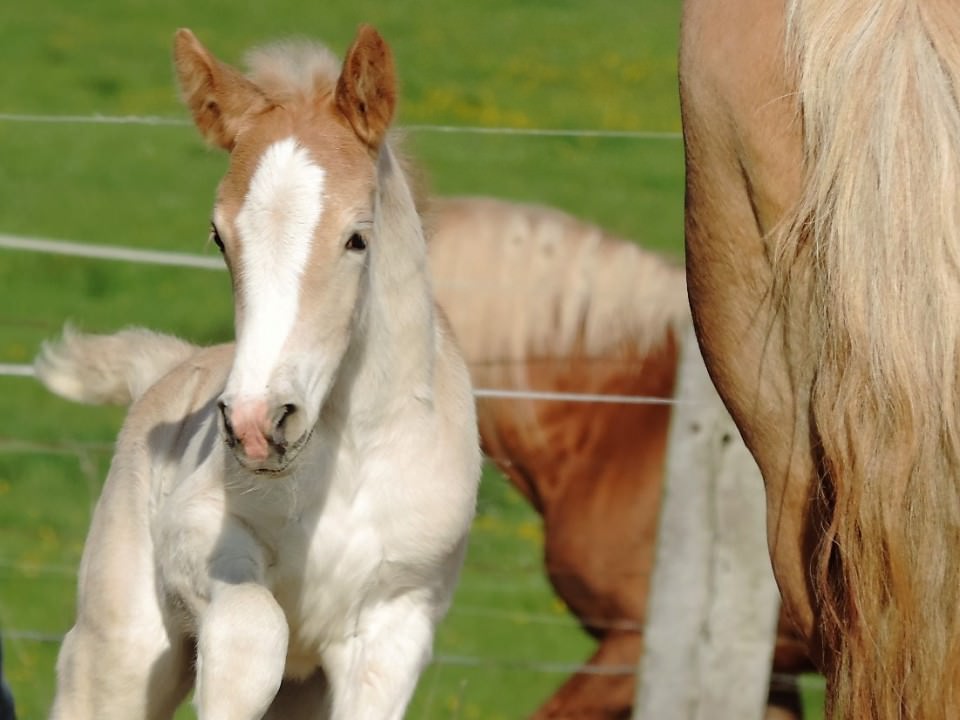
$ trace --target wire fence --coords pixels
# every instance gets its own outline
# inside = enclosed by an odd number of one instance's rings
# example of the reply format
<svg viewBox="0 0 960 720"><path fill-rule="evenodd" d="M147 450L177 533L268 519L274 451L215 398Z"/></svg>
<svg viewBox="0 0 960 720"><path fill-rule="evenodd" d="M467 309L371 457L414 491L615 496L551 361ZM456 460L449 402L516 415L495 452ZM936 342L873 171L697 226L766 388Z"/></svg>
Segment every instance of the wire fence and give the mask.
<svg viewBox="0 0 960 720"><path fill-rule="evenodd" d="M221 258L176 252L140 249L0 234L0 249L31 252L101 260L130 262L154 265L221 271L226 269ZM475 397L507 400L642 405L676 405L682 402L674 398L633 395L543 391L478 387L474 389ZM0 376L13 376L32 377L34 373L31 365L0 363Z"/></svg>
<svg viewBox="0 0 960 720"><path fill-rule="evenodd" d="M441 653L436 653L431 660L431 665L438 666L466 667L502 671L518 671L542 674L567 676L575 673L591 676L634 676L638 668L632 664L618 665L594 665L587 663L568 662L537 659L519 659L512 657L494 657ZM798 688L802 690L822 690L825 684L822 678L810 675L798 676L776 672L771 674L770 683L772 689L781 690ZM0 635L0 640L9 640L50 645L59 645L63 638L61 634L27 630L9 630Z"/></svg>
<svg viewBox="0 0 960 720"><path fill-rule="evenodd" d="M218 271L224 269L221 258L181 253L89 244L50 239L0 234L0 248L15 252L31 252L101 260ZM600 665L532 658L496 657L439 653L433 659L433 665L534 672L555 675L568 675L575 672L591 675L634 675L637 670L636 665ZM453 134L609 138L677 142L681 133L622 130L485 127L416 124L405 127L408 132ZM676 405L679 401L673 398L610 394L540 391L481 387L475 389L476 398L524 401ZM6 123L189 126L187 119L161 116L54 115L0 113L0 122ZM534 625L576 627L579 622L570 616L485 606L457 604L451 610L452 615L465 615L491 622ZM40 442L14 438L0 438L0 454L15 453L74 456L82 462L89 462L89 453L110 453L113 443ZM76 566L65 564L38 564L0 557L0 569L23 576L55 576L71 578L77 574ZM0 640L56 646L62 641L62 633L29 628L8 628L0 630ZM774 673L771 679L772 687L822 689L822 679L812 676L797 676ZM643 628L635 619L584 619L595 627L642 633ZM0 362L0 376L33 378L32 365Z"/></svg>
<svg viewBox="0 0 960 720"><path fill-rule="evenodd" d="M221 259L187 254L97 245L0 235L0 248L114 261L123 261L201 269L224 270ZM480 668L491 668L563 675L577 672L587 675L634 675L636 666L594 665L586 663L438 654L432 664ZM607 395L476 388L475 397L513 400L637 404L676 404L681 401L672 398L620 395ZM453 615L467 615L492 621L532 625L575 627L580 623L572 617L491 607L456 605L450 610ZM76 455L91 452L110 452L113 446L108 443L41 443L0 437L0 452ZM68 565L31 564L0 557L0 568L26 575L76 576L76 568ZM62 640L62 634L31 629L11 628L0 633L0 637L22 642L57 644ZM822 688L823 680L817 677L773 673L771 683L782 688ZM642 633L642 624L632 619L600 619L582 618L582 623L598 628ZM26 377L33 377L32 365L0 364L0 375Z"/></svg>

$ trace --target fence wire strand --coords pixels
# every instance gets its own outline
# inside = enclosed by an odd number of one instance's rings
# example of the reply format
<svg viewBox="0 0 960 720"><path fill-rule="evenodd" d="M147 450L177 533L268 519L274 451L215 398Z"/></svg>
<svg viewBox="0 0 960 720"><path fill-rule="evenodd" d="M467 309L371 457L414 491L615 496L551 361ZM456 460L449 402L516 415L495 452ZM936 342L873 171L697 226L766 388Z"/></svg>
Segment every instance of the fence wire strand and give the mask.
<svg viewBox="0 0 960 720"><path fill-rule="evenodd" d="M402 127L406 132L424 133L490 135L499 135L529 137L557 137L625 139L663 141L678 141L682 138L681 132L615 129L581 128L541 128L498 126L476 126L433 124L410 124ZM186 127L192 124L187 118L148 115L64 114L0 113L0 122L30 124L87 125L133 125L163 127Z"/></svg>
<svg viewBox="0 0 960 720"><path fill-rule="evenodd" d="M9 250L78 257L101 260L122 261L146 264L214 270L225 270L221 258L184 253L81 243L68 241L0 234L0 248ZM684 403L674 398L633 395L540 391L525 389L475 388L475 397L492 399L607 404L657 405L676 405ZM30 365L22 364L0 363L0 376L32 377L34 373Z"/></svg>
<svg viewBox="0 0 960 720"><path fill-rule="evenodd" d="M526 659L491 657L460 654L436 653L430 665L439 666L466 667L501 671L505 670L548 674L569 675L574 673L597 676L631 676L636 674L638 668L633 665L605 665L585 663L574 661L556 661L537 659ZM801 689L823 690L826 684L822 677L812 674L793 675L775 672L771 674L771 685L779 689ZM0 633L0 641L22 642L52 645L60 645L64 636L60 633L32 630L9 629Z"/></svg>

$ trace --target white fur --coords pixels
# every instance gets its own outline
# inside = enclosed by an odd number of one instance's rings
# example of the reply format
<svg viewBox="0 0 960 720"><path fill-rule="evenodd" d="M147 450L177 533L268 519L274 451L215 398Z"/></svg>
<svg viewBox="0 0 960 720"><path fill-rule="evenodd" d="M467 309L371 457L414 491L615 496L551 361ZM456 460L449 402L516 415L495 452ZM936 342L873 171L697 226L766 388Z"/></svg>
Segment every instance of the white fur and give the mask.
<svg viewBox="0 0 960 720"><path fill-rule="evenodd" d="M240 397L255 397L263 395L288 337L298 317L301 278L311 249L314 234L323 214L324 169L313 162L308 152L291 137L273 144L265 151L252 178L247 196L235 222L238 235L240 284L245 315L243 324L238 327L237 359L227 387L228 394Z"/></svg>
<svg viewBox="0 0 960 720"><path fill-rule="evenodd" d="M34 365L36 375L56 394L75 401L94 404L128 404L137 399L158 379L195 353L198 348L174 337L140 328L130 328L111 335L82 335L68 325L64 330L61 340L55 343L44 343Z"/></svg>
<svg viewBox="0 0 960 720"><path fill-rule="evenodd" d="M328 62L298 64L315 68L310 93L289 95L292 102L279 114L230 113L241 99L259 108L264 96L239 83L200 82L216 96L225 134L241 128L233 153L275 116L306 110L310 154L291 137L270 145L243 193L240 173L222 184L221 214L239 208L226 243L238 299L238 345L191 351L183 363L156 380L129 411L94 515L79 571L78 617L59 654L54 720L169 719L195 680L200 720L394 720L402 717L432 645L434 629L448 607L466 546L480 472L480 453L468 369L443 321L434 313L421 223L404 177L387 146L382 145L374 168L365 141L348 138L343 124L314 109L336 90L335 68ZM222 441L217 403L229 382L233 391L279 395L271 384L284 381L308 389L295 398L300 404L290 421L307 425L288 464L271 466L271 472L256 472ZM80 335L64 345L55 365L59 389L81 386L96 347L110 347L118 386L149 386L133 335L100 345ZM176 65L195 117L209 120L210 98L195 92L198 80L221 79L223 68L210 62L188 31L178 33ZM393 70L366 65L352 102L389 102L389 94L377 94L377 80L390 81ZM366 251L347 250L340 239L370 220ZM112 395L100 377L96 397ZM356 43L357 53L370 52L371 43ZM288 97L269 82L269 96ZM167 362L143 364L158 373Z"/></svg>

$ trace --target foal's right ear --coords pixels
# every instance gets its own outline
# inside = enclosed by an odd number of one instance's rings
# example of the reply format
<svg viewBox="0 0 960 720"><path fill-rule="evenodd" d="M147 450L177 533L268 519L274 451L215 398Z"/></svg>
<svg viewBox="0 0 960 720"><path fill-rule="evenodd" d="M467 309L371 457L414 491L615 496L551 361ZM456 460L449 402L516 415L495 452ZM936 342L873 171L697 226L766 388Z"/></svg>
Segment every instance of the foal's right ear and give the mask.
<svg viewBox="0 0 960 720"><path fill-rule="evenodd" d="M195 124L207 141L227 150L232 150L243 119L249 114L265 110L270 103L259 88L236 69L217 60L188 29L180 29L176 32L174 44L174 63L181 94L193 117Z"/></svg>

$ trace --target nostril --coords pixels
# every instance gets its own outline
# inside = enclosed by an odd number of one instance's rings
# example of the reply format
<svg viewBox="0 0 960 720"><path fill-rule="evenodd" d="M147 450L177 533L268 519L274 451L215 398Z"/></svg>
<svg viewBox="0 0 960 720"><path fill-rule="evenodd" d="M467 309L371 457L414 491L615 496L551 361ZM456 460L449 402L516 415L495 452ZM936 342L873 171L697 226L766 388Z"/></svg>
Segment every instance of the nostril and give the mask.
<svg viewBox="0 0 960 720"><path fill-rule="evenodd" d="M281 406L279 410L278 417L275 423L272 442L282 455L287 449L286 428L286 423L289 418L297 412L297 405L288 403Z"/></svg>
<svg viewBox="0 0 960 720"><path fill-rule="evenodd" d="M221 416L226 444L232 448L236 445L236 436L232 425L229 419L228 408L227 404L222 400L218 400L217 405Z"/></svg>
<svg viewBox="0 0 960 720"><path fill-rule="evenodd" d="M295 413L297 412L297 406L290 403L282 405L282 411L280 417L277 422L277 429L282 429L287 419Z"/></svg>

